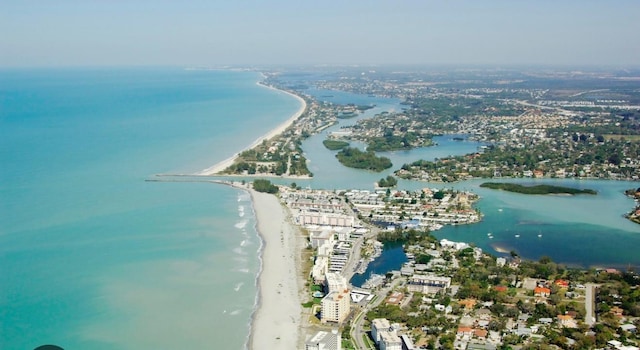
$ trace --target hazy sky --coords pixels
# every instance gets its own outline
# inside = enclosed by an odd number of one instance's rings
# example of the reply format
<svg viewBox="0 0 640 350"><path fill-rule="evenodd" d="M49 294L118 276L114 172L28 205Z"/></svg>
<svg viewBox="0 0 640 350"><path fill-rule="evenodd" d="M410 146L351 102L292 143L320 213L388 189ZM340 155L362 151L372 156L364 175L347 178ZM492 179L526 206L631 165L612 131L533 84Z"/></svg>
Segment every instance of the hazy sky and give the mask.
<svg viewBox="0 0 640 350"><path fill-rule="evenodd" d="M0 66L147 65L348 64L491 64L631 65L640 66L640 0L504 1L386 0L260 1L180 0L0 0Z"/></svg>

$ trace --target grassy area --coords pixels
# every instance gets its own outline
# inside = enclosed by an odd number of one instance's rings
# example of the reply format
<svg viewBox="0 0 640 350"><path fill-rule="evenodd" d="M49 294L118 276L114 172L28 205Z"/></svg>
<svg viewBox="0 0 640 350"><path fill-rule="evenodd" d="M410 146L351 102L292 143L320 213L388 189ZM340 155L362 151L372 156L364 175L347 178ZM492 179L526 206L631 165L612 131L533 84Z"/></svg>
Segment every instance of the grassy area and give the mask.
<svg viewBox="0 0 640 350"><path fill-rule="evenodd" d="M620 140L624 139L630 141L640 141L640 135L625 135L611 134L603 135L606 141L607 140Z"/></svg>
<svg viewBox="0 0 640 350"><path fill-rule="evenodd" d="M314 305L311 310L311 314L309 316L309 323L313 325L319 325L321 324L321 320L317 317L317 314L319 314L320 310L319 311L320 306L318 305Z"/></svg>
<svg viewBox="0 0 640 350"><path fill-rule="evenodd" d="M321 303L322 298L313 298L313 299L307 302L301 304L305 308L310 308L315 305L320 305Z"/></svg>
<svg viewBox="0 0 640 350"><path fill-rule="evenodd" d="M343 339L342 342L342 349L349 350L354 350L356 349L354 345L351 341L352 340L347 340Z"/></svg>
<svg viewBox="0 0 640 350"><path fill-rule="evenodd" d="M366 333L362 335L363 341L366 344L368 349L375 349L375 347L369 336Z"/></svg>

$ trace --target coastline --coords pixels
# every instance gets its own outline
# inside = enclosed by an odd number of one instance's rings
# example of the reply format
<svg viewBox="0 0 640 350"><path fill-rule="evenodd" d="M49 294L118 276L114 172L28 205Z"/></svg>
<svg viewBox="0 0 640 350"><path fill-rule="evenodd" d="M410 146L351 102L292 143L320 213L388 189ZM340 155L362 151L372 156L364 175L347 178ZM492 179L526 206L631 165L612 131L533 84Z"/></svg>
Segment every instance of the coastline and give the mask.
<svg viewBox="0 0 640 350"><path fill-rule="evenodd" d="M289 220L286 210L281 204L277 196L258 192L245 185L224 181L213 181L216 183L228 185L245 191L250 194L256 219L256 230L261 241L259 252L260 268L256 278L257 292L253 311L250 322L250 331L246 345L246 349L263 348L271 348L296 349L302 342L301 320L302 314L300 288L304 282L301 278L298 268L301 262L299 253L303 245L297 229ZM289 127L303 114L307 107L305 100L295 94L266 85L259 81L257 85L290 95L301 103L300 108L287 120L256 140L240 152L194 175L197 176L211 176L216 175L233 164L241 152L255 147L265 140L268 140L282 133Z"/></svg>
<svg viewBox="0 0 640 350"><path fill-rule="evenodd" d="M266 134L257 139L247 147L232 156L205 169L194 175L205 176L211 176L216 175L232 165L239 156L239 153L253 148L260 144L264 140L268 140L284 132L289 127L303 114L307 107L305 100L299 96L287 91L274 88L274 87L266 85L259 81L256 84L265 88L281 92L289 95L298 100L301 104L300 108L288 119L283 123L277 126Z"/></svg>
<svg viewBox="0 0 640 350"><path fill-rule="evenodd" d="M299 253L302 248L302 243L297 229L288 219L286 210L275 195L258 192L247 187L233 184L232 186L246 190L251 196L256 219L257 231L261 239L260 258L261 266L257 278L258 292L256 298L255 309L252 316L247 348L296 349L301 342L302 310L300 293L301 279L299 268L301 262Z"/></svg>

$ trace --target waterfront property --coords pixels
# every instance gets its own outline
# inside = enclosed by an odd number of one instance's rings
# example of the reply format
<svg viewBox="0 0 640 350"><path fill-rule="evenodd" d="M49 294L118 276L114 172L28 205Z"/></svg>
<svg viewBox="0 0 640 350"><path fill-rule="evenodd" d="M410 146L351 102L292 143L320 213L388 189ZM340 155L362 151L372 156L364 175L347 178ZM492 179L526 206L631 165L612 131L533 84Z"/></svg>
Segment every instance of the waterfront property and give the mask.
<svg viewBox="0 0 640 350"><path fill-rule="evenodd" d="M321 320L324 324L328 322L341 324L346 319L350 312L351 299L348 290L347 289L340 291L335 291L328 294L322 299Z"/></svg>
<svg viewBox="0 0 640 350"><path fill-rule="evenodd" d="M305 342L305 350L342 350L341 341L341 333L336 329L334 329L329 332L325 331L318 331L315 335Z"/></svg>
<svg viewBox="0 0 640 350"><path fill-rule="evenodd" d="M330 293L343 291L348 288L348 284L346 278L338 273L330 272L325 274L326 279L325 283L327 288L327 292Z"/></svg>
<svg viewBox="0 0 640 350"><path fill-rule="evenodd" d="M424 275L418 274L414 274L408 278L407 287L410 292L417 292L430 295L431 294L435 294L441 291L441 290L449 288L451 285L451 277L438 276L430 274Z"/></svg>
<svg viewBox="0 0 640 350"><path fill-rule="evenodd" d="M399 325L391 325L389 321L385 318L378 318L371 321L371 336L378 348L382 350L391 350L414 349L414 345L410 338L404 334L398 334L398 329Z"/></svg>

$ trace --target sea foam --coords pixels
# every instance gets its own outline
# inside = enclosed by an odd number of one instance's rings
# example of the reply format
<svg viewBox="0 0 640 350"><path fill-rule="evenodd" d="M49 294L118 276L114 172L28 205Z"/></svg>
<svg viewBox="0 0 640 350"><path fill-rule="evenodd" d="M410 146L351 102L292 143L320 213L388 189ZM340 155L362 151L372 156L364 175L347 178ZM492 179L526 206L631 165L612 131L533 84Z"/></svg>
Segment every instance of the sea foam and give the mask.
<svg viewBox="0 0 640 350"><path fill-rule="evenodd" d="M234 225L235 228L243 230L246 226L248 221L247 220L243 220L238 222Z"/></svg>

